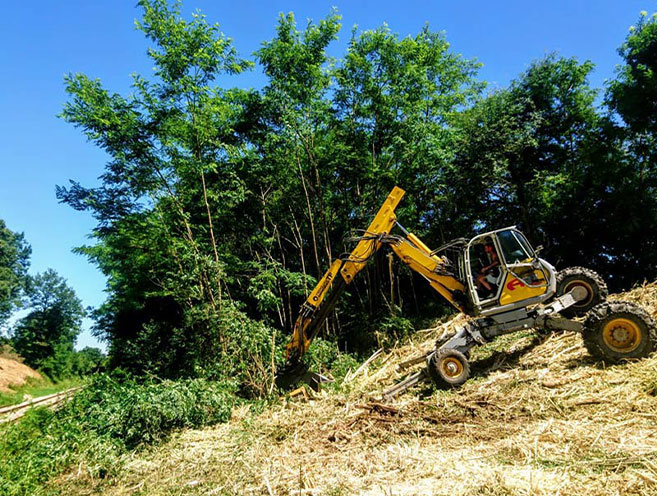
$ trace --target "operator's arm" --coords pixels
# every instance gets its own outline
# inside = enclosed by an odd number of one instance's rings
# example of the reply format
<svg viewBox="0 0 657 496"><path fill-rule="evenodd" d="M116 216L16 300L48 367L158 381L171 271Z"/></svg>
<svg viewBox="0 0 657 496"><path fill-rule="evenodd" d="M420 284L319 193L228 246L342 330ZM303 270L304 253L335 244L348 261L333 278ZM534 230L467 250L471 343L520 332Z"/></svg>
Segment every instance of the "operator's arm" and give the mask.
<svg viewBox="0 0 657 496"><path fill-rule="evenodd" d="M499 266L499 261L495 261L490 264L482 268L480 272L482 273L486 273L487 272L493 268Z"/></svg>
<svg viewBox="0 0 657 496"><path fill-rule="evenodd" d="M482 267L481 271L479 271L483 274L487 273L489 271L495 267L499 266L500 262L498 257L495 253L491 253L490 258L491 258L491 262L489 265Z"/></svg>

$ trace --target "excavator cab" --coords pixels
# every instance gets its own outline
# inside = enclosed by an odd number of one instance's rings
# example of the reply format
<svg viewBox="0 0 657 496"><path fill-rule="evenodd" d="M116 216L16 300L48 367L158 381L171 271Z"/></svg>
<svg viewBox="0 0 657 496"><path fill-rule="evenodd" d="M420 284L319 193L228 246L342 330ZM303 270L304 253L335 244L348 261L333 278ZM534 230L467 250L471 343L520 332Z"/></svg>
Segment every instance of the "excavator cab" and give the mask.
<svg viewBox="0 0 657 496"><path fill-rule="evenodd" d="M546 262L539 258L523 234L514 226L477 235L464 246L463 271L470 294L475 314L486 315L510 310L514 308L542 302L553 295L556 288L553 268Z"/></svg>

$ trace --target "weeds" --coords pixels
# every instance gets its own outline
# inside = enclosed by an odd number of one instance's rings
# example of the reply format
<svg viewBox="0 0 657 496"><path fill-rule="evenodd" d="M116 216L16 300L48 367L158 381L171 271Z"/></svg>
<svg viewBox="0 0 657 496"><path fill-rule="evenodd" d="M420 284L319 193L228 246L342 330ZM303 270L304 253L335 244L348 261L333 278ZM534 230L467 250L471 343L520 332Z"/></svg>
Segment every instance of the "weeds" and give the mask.
<svg viewBox="0 0 657 496"><path fill-rule="evenodd" d="M120 381L105 375L98 375L91 384L60 409L53 412L42 408L32 410L18 423L0 429L0 494L9 496L28 495L46 495L56 492L46 483L75 463L84 467L90 478L103 479L120 469L123 455L132 449L164 439L174 429L196 427L228 421L234 401L234 388L226 383L211 382L199 379L189 380L138 383L129 379Z"/></svg>

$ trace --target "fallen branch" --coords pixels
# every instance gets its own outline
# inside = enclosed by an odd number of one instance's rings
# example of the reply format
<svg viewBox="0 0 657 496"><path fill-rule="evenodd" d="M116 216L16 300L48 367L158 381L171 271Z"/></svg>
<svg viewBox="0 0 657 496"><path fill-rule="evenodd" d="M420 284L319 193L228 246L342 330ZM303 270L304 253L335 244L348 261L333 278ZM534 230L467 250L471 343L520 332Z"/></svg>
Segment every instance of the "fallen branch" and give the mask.
<svg viewBox="0 0 657 496"><path fill-rule="evenodd" d="M380 348L369 357L354 373L349 375L344 379L343 383L347 383L352 381L361 373L367 368L370 363L371 363L382 354L383 350L384 349Z"/></svg>

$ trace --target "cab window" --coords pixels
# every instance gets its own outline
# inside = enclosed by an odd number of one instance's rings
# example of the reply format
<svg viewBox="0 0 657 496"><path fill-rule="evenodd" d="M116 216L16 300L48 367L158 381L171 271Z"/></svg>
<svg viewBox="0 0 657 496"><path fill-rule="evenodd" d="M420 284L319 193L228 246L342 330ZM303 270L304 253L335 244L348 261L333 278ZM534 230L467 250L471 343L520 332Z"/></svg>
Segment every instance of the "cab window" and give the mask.
<svg viewBox="0 0 657 496"><path fill-rule="evenodd" d="M497 233L498 240L501 248L502 253L507 264L513 264L525 262L529 262L533 257L532 251L525 239L513 231L509 230L510 231L502 231Z"/></svg>

